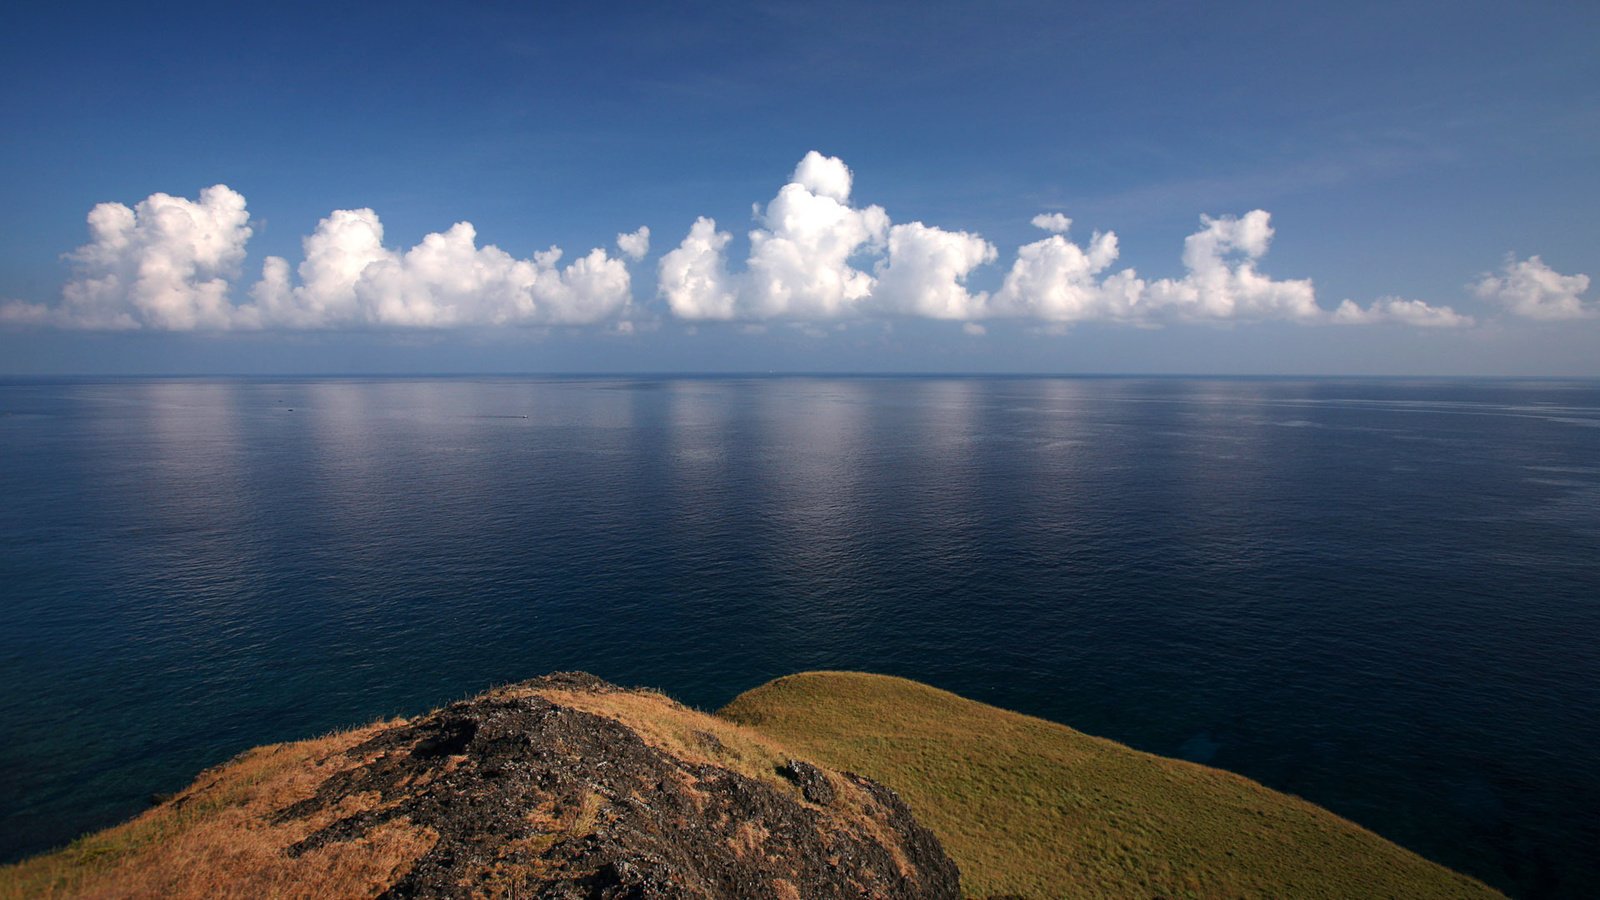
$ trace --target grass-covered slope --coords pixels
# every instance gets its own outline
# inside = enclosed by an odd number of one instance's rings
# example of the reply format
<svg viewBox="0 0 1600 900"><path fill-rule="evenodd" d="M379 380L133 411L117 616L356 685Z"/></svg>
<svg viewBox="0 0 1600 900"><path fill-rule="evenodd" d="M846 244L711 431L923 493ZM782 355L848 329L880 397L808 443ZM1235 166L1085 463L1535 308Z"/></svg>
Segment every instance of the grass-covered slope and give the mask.
<svg viewBox="0 0 1600 900"><path fill-rule="evenodd" d="M961 869L963 894L978 897L1012 894L1030 897L1183 897L1406 898L1499 896L1483 884L1428 861L1316 805L1276 792L1235 774L1144 753L1050 722L988 706L905 679L856 673L814 672L780 678L735 698L720 714L825 765L866 775L899 791L920 821L934 831Z"/></svg>
<svg viewBox="0 0 1600 900"><path fill-rule="evenodd" d="M0 869L0 897L242 898L471 897L545 898L622 897L657 900L906 898L912 900L959 900L958 873L934 837L914 820L900 798L880 785L813 766L763 736L649 691L622 689L581 673L558 673L463 700L415 719L389 721L311 741L261 747L202 774L194 785L127 823L87 836L65 849Z"/></svg>
<svg viewBox="0 0 1600 900"><path fill-rule="evenodd" d="M644 897L954 897L958 889L945 852L961 867L959 891L970 897L1493 897L1493 892L1321 809L1230 773L1155 756L902 679L850 673L811 673L782 678L740 696L717 717L687 708L656 692L619 689L586 675L560 674L500 688L411 720L391 720L309 741L258 748L201 775L194 785L127 823L86 837L65 849L0 869L0 897L75 896L118 897L403 896L590 896L606 885ZM900 798L870 783L831 769L857 772L897 790Z"/></svg>
<svg viewBox="0 0 1600 900"><path fill-rule="evenodd" d="M325 897L373 896L390 886L405 863L431 844L434 837L409 822L397 821L350 847L326 847L295 858L283 851L311 832L311 823L274 823L273 813L309 795L326 779L355 765L353 749L395 723L379 723L311 740L258 747L201 774L190 787L130 821L80 838L68 847L0 869L0 898L75 897L153 897L189 898L299 895ZM364 798L352 798L353 810Z"/></svg>

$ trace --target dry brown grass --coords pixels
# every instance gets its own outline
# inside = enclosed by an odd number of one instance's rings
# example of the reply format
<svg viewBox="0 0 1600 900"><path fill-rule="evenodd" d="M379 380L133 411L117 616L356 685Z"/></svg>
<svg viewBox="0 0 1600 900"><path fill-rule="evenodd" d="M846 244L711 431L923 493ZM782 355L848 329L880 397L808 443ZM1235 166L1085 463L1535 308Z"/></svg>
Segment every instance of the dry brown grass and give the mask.
<svg viewBox="0 0 1600 900"><path fill-rule="evenodd" d="M377 895L392 884L438 841L438 835L401 817L349 840L328 843L296 856L287 851L297 843L346 816L383 809L384 802L377 792L347 794L331 807L276 823L275 813L314 796L328 778L373 761L357 748L384 729L405 723L390 721L310 740L257 748L200 775L189 788L129 822L86 837L65 849L0 869L0 900L16 897L348 897ZM651 691L598 692L512 684L489 692L502 697L538 696L558 705L611 719L631 729L649 745L692 765L678 772L683 792L703 809L708 796L698 779L725 777L695 772L699 765L731 771L763 783L805 804L803 791L777 771L796 755L779 742ZM590 833L604 817L605 799L591 791L576 805L536 804L524 813L541 834L509 845L474 887L487 896L523 896L546 875L536 858L562 837ZM877 842L906 871L909 865L884 812L866 791L835 773L824 772L841 802L822 809L820 828ZM740 829L735 840L740 855L766 853L767 832L750 824ZM419 789L461 763L453 757L402 786Z"/></svg>
<svg viewBox="0 0 1600 900"><path fill-rule="evenodd" d="M514 696L540 695L551 702L618 721L640 735L647 744L683 760L727 769L773 786L801 803L808 803L800 787L778 773L793 758L809 758L755 729L742 727L723 718L686 707L656 691L625 691L598 693L514 685L500 690ZM825 827L843 830L884 847L903 876L914 877L915 871L888 820L888 812L866 791L833 771L822 772L835 792L836 802L826 810ZM741 850L752 853L759 848L761 835L751 833Z"/></svg>
<svg viewBox="0 0 1600 900"><path fill-rule="evenodd" d="M688 762L725 768L774 786L797 799L803 799L800 790L793 783L777 774L779 768L794 754L774 740L710 714L683 706L665 695L651 691L624 691L601 693L537 688L515 685L499 691L510 696L539 695L553 703L615 720L635 731L648 745Z"/></svg>
<svg viewBox="0 0 1600 900"><path fill-rule="evenodd" d="M742 859L760 852L769 835L767 829L754 822L744 822L738 826L734 838L730 841L730 845L736 857Z"/></svg>
<svg viewBox="0 0 1600 900"><path fill-rule="evenodd" d="M600 691L514 685L491 692L503 696L540 696L552 703L618 721L650 745L691 765L675 773L691 802L707 802L712 784L731 770L805 803L802 790L777 771L795 757L862 773L896 789L962 868L964 889L972 895L1232 897L1494 897L1475 881L1436 866L1318 807L1226 772L1144 754L1063 726L976 703L906 680L850 673L810 673L778 680L741 696L719 717L689 709L654 691ZM274 823L274 813L313 796L326 779L372 760L356 748L394 722L377 724L308 741L258 748L203 774L187 790L128 823L82 839L66 849L0 870L0 897L347 897L380 894L436 843L439 836L403 817L350 839L291 857L287 848L345 816L381 808L377 793L354 793L308 816ZM538 857L559 838L587 833L609 820L605 798L591 792L578 803L531 805L524 813L542 834L507 846L474 887L489 896L523 896L546 875ZM817 829L878 843L909 876L910 863L873 794L834 772L823 771L838 799L817 810ZM767 852L768 834L748 824L735 830L731 846L744 859ZM462 763L453 757L409 785L416 788ZM803 886L773 884L780 896L803 896Z"/></svg>
<svg viewBox="0 0 1600 900"><path fill-rule="evenodd" d="M191 898L279 896L330 897L370 896L385 889L434 843L436 836L404 819L394 820L357 840L328 844L293 858L286 849L338 817L376 807L376 795L352 795L319 816L273 825L273 813L312 796L326 778L364 762L351 751L390 723L377 723L313 740L259 747L202 774L189 788L125 824L82 838L63 850L0 869L0 898L45 897L132 897Z"/></svg>

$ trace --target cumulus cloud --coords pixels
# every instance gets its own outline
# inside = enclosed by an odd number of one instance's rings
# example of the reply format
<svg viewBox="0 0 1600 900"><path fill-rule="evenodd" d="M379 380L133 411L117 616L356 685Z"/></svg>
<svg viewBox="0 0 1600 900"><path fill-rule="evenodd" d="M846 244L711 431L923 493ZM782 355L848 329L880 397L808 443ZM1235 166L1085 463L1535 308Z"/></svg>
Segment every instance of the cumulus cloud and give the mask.
<svg viewBox="0 0 1600 900"><path fill-rule="evenodd" d="M707 217L698 219L678 247L664 255L658 269L658 292L675 316L686 319L827 319L867 314L916 316L965 321L986 316L987 293L969 291L966 278L978 267L995 261L999 251L978 235L913 222L891 226L885 210L875 205L859 208L850 204L854 177L842 160L813 151L807 153L771 202L755 210L758 227L749 232L750 250L743 271L730 272L725 253L732 236ZM869 272L852 261L863 257L876 257Z"/></svg>
<svg viewBox="0 0 1600 900"><path fill-rule="evenodd" d="M1082 243L1069 236L1073 223L1063 212L1039 213L1030 222L1049 234L1021 246L993 283L982 272L1001 255L982 235L915 222L893 223L883 207L855 203L853 174L843 161L811 150L766 206L755 205L745 260L730 267L732 235L704 216L657 263L657 293L673 315L684 320L813 323L867 317L918 317L963 323L968 334L983 334L981 322L1014 318L1058 332L1080 322L1110 322L1152 327L1175 322L1279 321L1363 325L1387 323L1429 328L1471 326L1472 317L1418 300L1384 297L1363 308L1348 299L1331 311L1319 307L1311 280L1274 278L1260 269L1275 235L1271 215L1257 208L1240 216L1200 216L1199 227L1183 241L1181 276L1148 280L1131 268L1115 268L1121 250L1117 233L1096 231ZM604 324L623 332L634 317L628 263L649 255L650 228L616 234L616 257L599 248L567 262L557 246L522 258L480 241L471 223L460 222L405 249L386 245L382 222L372 209L334 210L303 240L301 261L267 256L257 281L233 297L251 229L243 195L217 184L191 200L156 193L133 207L102 203L88 214L91 241L68 256L74 270L58 304L0 303L0 325L100 328L217 329L445 328L471 326ZM1474 290L1518 315L1549 320L1596 316L1600 310L1580 299L1589 277L1560 275L1535 256L1481 278Z"/></svg>
<svg viewBox="0 0 1600 900"><path fill-rule="evenodd" d="M873 291L871 308L887 313L953 320L968 320L984 317L988 296L984 293L970 293L966 286L966 278L978 266L993 262L998 255L995 247L977 235L945 230L914 222L893 226L889 232L887 255L875 268L877 283Z"/></svg>
<svg viewBox="0 0 1600 900"><path fill-rule="evenodd" d="M642 226L634 232L618 234L616 240L617 245L621 253L635 261L642 259L648 252L649 246L650 229L646 226Z"/></svg>
<svg viewBox="0 0 1600 900"><path fill-rule="evenodd" d="M1359 325L1393 323L1428 328L1451 328L1470 327L1476 323L1471 316L1459 314L1447 306L1433 306L1423 301L1389 297L1375 301L1364 309L1351 300L1344 300L1330 316L1330 321L1336 324Z"/></svg>
<svg viewBox="0 0 1600 900"><path fill-rule="evenodd" d="M749 267L743 298L758 317L828 318L844 314L871 293L873 277L851 266L848 259L864 249L881 247L887 234L888 218L880 206L857 210L848 205L852 174L838 158L826 158L813 151L800 162L792 179L768 205L762 219L766 227L751 231Z"/></svg>
<svg viewBox="0 0 1600 900"><path fill-rule="evenodd" d="M718 231L714 219L699 217L679 246L662 257L658 266L658 291L674 314L685 319L733 319L736 314L736 287L726 269L723 253L732 237L731 233Z"/></svg>
<svg viewBox="0 0 1600 900"><path fill-rule="evenodd" d="M1315 322L1323 313L1316 303L1313 285L1309 279L1275 280L1257 271L1255 262L1266 253L1274 234L1267 211L1256 209L1239 218L1201 216L1202 229L1186 238L1182 257L1187 273L1183 279L1162 279L1149 285L1149 306L1170 311L1185 319L1238 320L1283 319Z"/></svg>
<svg viewBox="0 0 1600 900"><path fill-rule="evenodd" d="M881 206L852 206L853 175L841 160L810 151L769 204L755 207L756 228L749 233L750 251L742 270L730 270L726 251L733 238L710 218L698 218L683 241L659 261L658 292L676 317L692 320L812 320L866 315L922 317L966 322L1007 317L1055 323L1106 321L1156 326L1171 321L1291 321L1304 323L1385 321L1430 326L1470 322L1445 307L1386 299L1367 309L1330 313L1318 306L1310 279L1275 279L1257 268L1275 236L1269 212L1255 209L1242 216L1201 217L1199 229L1184 241L1182 277L1147 281L1131 268L1111 271L1120 251L1115 232L1095 232L1085 246L1067 237L1072 221L1061 212L1036 214L1031 222L1051 235L1020 247L997 292L972 290L967 281L978 270L999 260L997 249L980 235L913 222L893 225Z"/></svg>
<svg viewBox="0 0 1600 900"><path fill-rule="evenodd" d="M91 241L68 255L75 275L64 287L60 306L12 303L0 310L0 320L12 323L46 324L95 329L130 329L144 326L174 330L228 328L234 309L229 299L230 279L237 274L251 230L244 196L221 184L202 189L197 201L156 192L132 208L120 203L98 203L87 216Z"/></svg>
<svg viewBox="0 0 1600 900"><path fill-rule="evenodd" d="M299 284L293 284L287 259L267 257L261 278L250 291L254 302L238 310L240 324L259 327L327 328L353 325L436 328L476 325L533 324L587 324L616 317L625 311L632 291L627 265L598 248L562 268L562 251L556 247L519 259L493 245L478 246L473 225L461 221L444 232L428 234L415 246L402 252L384 246L382 223L372 209L337 210L321 221L314 233L303 240L304 259L298 268Z"/></svg>
<svg viewBox="0 0 1600 900"><path fill-rule="evenodd" d="M92 241L67 256L75 270L57 306L13 302L0 305L0 324L110 329L209 330L277 328L312 329L347 327L441 327L512 324L585 324L624 316L630 305L631 281L625 263L598 248L562 267L556 246L522 260L492 245L479 246L473 225L462 221L404 251L384 246L382 222L371 209L333 211L302 243L305 257L294 273L283 257L268 257L246 303L236 302L231 293L252 231L244 197L222 184L203 189L196 201L157 192L131 209L120 203L100 203L87 216ZM648 228L617 236L621 251L636 258L648 250Z"/></svg>
<svg viewBox="0 0 1600 900"><path fill-rule="evenodd" d="M1072 220L1063 214L1058 212L1057 213L1041 214L1034 216L1031 220L1031 224L1038 228L1054 233L1064 233L1069 231Z"/></svg>
<svg viewBox="0 0 1600 900"><path fill-rule="evenodd" d="M1146 316L1145 284L1131 269L1109 276L1100 275L1118 258L1118 241L1115 233L1095 233L1085 249L1059 233L1019 248L1017 256L993 302L994 314L1056 322L1071 322L1092 320L1135 321Z"/></svg>
<svg viewBox="0 0 1600 900"><path fill-rule="evenodd" d="M1600 314L1595 305L1584 302L1580 296L1587 291L1591 280L1586 274L1563 275L1550 268L1537 254L1521 261L1509 256L1499 274L1486 274L1472 287L1479 296L1498 303L1515 315L1542 320L1561 320L1593 317Z"/></svg>
<svg viewBox="0 0 1600 900"><path fill-rule="evenodd" d="M881 207L853 208L849 203L853 177L842 161L812 151L803 158L791 177L765 209L756 209L759 227L749 232L750 250L745 272L729 273L724 253L732 235L717 230L715 220L700 217L681 244L661 258L657 289L675 315L687 319L831 318L851 314L873 292L874 276L851 265L850 258L865 250L879 250L886 242L889 222Z"/></svg>
<svg viewBox="0 0 1600 900"><path fill-rule="evenodd" d="M1186 238L1182 258L1185 276L1146 282L1132 268L1109 273L1120 252L1115 232L1095 232L1085 247L1072 242L1063 232L1071 226L1065 216L1036 217L1032 223L1057 233L1021 248L992 304L992 313L1060 323L1105 321L1152 325L1171 320L1247 321L1284 320L1312 323L1323 320L1311 280L1276 280L1258 271L1255 264L1266 253L1273 235L1269 213L1257 209L1241 217L1201 217L1201 229Z"/></svg>

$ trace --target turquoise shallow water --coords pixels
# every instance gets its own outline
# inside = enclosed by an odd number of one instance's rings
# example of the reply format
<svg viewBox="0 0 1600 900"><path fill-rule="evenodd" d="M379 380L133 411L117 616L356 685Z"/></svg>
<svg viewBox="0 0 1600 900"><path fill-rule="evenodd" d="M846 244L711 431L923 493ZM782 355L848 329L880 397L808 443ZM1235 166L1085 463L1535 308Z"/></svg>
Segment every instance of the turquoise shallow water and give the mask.
<svg viewBox="0 0 1600 900"><path fill-rule="evenodd" d="M0 854L12 859L121 818L244 747L437 704L496 683L570 667L660 688L705 708L778 674L822 666L893 672L1160 752L1221 765L1324 804L1421 852L1526 896L1600 896L1600 768L1600 386L1593 382L935 378L481 379L0 381Z"/></svg>

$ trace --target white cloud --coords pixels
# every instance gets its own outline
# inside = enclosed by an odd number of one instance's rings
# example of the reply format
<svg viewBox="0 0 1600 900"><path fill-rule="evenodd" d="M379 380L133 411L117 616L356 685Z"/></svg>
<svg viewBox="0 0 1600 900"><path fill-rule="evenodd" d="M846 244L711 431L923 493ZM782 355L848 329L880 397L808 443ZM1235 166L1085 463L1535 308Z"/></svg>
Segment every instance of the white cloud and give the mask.
<svg viewBox="0 0 1600 900"><path fill-rule="evenodd" d="M251 233L245 198L222 184L203 189L197 201L157 193L131 208L116 202L97 205L87 217L92 241L67 256L76 269L57 306L12 302L0 306L0 324L112 329L211 330L268 328L423 327L517 324L585 324L624 316L630 307L631 283L626 265L599 248L561 268L558 247L519 259L492 245L478 246L474 226L463 221L405 251L384 247L382 223L372 209L336 210L305 238L297 285L287 260L268 256L247 303L236 304L230 294ZM648 249L648 230L618 236L625 253Z"/></svg>
<svg viewBox="0 0 1600 900"><path fill-rule="evenodd" d="M750 252L745 272L730 275L723 255L732 235L717 231L714 219L699 218L681 245L661 258L657 289L676 316L689 319L830 318L853 314L872 291L875 278L849 264L852 257L864 251L882 251L890 222L881 207L853 208L848 204L853 177L842 161L811 151L801 160L789 181L757 217L761 226L749 232Z"/></svg>
<svg viewBox="0 0 1600 900"><path fill-rule="evenodd" d="M661 258L658 268L658 291L674 314L684 319L733 319L736 314L736 288L724 265L723 252L732 234L717 231L714 219L699 217L682 243Z"/></svg>
<svg viewBox="0 0 1600 900"><path fill-rule="evenodd" d="M636 261L641 259L648 253L649 245L650 229L646 226L642 226L633 233L618 233L616 243L620 252L629 258Z"/></svg>
<svg viewBox="0 0 1600 900"><path fill-rule="evenodd" d="M916 222L892 226L881 206L851 206L852 174L841 160L811 151L799 162L790 179L764 208L755 208L758 227L749 233L750 251L743 272L729 272L725 251L732 238L707 217L698 219L680 246L664 255L659 265L658 293L679 318L754 321L773 319L835 319L871 313L962 320L983 317L987 294L969 292L965 281L976 267L995 261L997 249L978 235L941 229ZM876 257L870 272L852 263L862 257Z"/></svg>
<svg viewBox="0 0 1600 900"><path fill-rule="evenodd" d="M435 328L481 325L529 324L534 325L587 324L623 315L629 303L631 284L626 265L597 248L563 268L558 266L563 252L556 246L521 260L493 245L478 246L474 227L463 221L444 232L430 234L404 253L384 247L382 222L371 209L336 211L321 221L313 234L304 239L298 286L292 285L287 261L273 256L265 261L261 280L251 289L254 304L239 309L240 324L264 327L329 328L353 325Z"/></svg>
<svg viewBox="0 0 1600 900"><path fill-rule="evenodd" d="M1031 220L1031 224L1036 227L1054 233L1066 233L1070 228L1072 220L1063 214L1058 212L1057 213L1041 214L1034 216Z"/></svg>
<svg viewBox="0 0 1600 900"><path fill-rule="evenodd" d="M976 337L980 337L987 334L987 329L982 325L972 322L968 322L962 325L962 331L970 336Z"/></svg>
<svg viewBox="0 0 1600 900"><path fill-rule="evenodd" d="M848 203L853 181L852 174L842 161L835 157L826 157L813 149L805 155L795 169L791 181L812 194L830 199L842 204Z"/></svg>
<svg viewBox="0 0 1600 900"><path fill-rule="evenodd" d="M1329 321L1337 324L1360 325L1394 323L1426 328L1450 328L1471 327L1476 321L1470 316L1457 313L1450 306L1433 306L1423 301L1389 297L1379 299L1364 309L1351 300L1344 300L1329 317Z"/></svg>
<svg viewBox="0 0 1600 900"><path fill-rule="evenodd" d="M883 245L889 219L880 206L857 210L848 205L851 177L843 162L811 152L799 163L792 182L784 186L767 207L761 221L766 227L751 231L749 268L741 298L756 317L829 318L849 313L872 292L873 277L851 266L848 260L862 250Z"/></svg>
<svg viewBox="0 0 1600 900"><path fill-rule="evenodd" d="M1182 260L1187 271L1183 278L1145 282L1132 268L1105 274L1120 253L1115 232L1095 232L1085 248L1058 232L1071 225L1064 216L1035 218L1034 224L1059 233L1022 247L992 304L993 313L1054 322L1108 321L1150 325L1172 320L1250 321L1270 319L1316 322L1323 318L1310 280L1275 280L1257 271L1255 262L1266 253L1273 233L1268 212L1255 210L1239 218L1201 216L1201 229L1186 238Z"/></svg>
<svg viewBox="0 0 1600 900"><path fill-rule="evenodd" d="M324 328L333 323L361 319L361 303L354 290L367 267L389 259L389 252L383 247L383 227L376 213L369 209L335 211L320 221L314 233L302 239L304 258L299 267L300 287L294 286L288 261L280 257L268 257L263 264L262 278L249 291L255 302L250 313L244 314L258 326L269 322L288 328Z"/></svg>
<svg viewBox="0 0 1600 900"><path fill-rule="evenodd" d="M980 236L937 228L916 222L892 226L882 207L855 208L850 203L853 175L841 160L811 151L799 162L790 179L764 209L756 207L757 228L749 232L750 250L744 271L730 274L724 254L732 235L717 230L714 220L701 217L681 244L661 258L657 289L675 316L687 319L827 319L870 313L964 320L983 316L987 295L968 291L965 280L974 269L995 259L998 251ZM878 257L870 273L851 263L861 256Z"/></svg>
<svg viewBox="0 0 1600 900"><path fill-rule="evenodd" d="M964 322L982 334L980 321L1014 317L1058 329L1089 321L1155 326L1176 322L1282 321L1360 325L1388 323L1420 327L1465 327L1474 320L1447 307L1387 296L1364 308L1347 299L1331 312L1319 306L1310 279L1276 279L1258 269L1274 238L1271 215L1259 208L1240 216L1200 217L1200 228L1184 240L1181 277L1145 280L1133 268L1114 269L1121 248L1115 232L1096 232L1082 245L1068 237L1073 221L1061 212L1039 213L1030 222L1050 234L1018 248L996 289L973 289L982 269L1000 259L996 247L978 234L912 222L893 224L882 206L852 204L853 174L843 161L811 150L766 206L756 205L745 262L732 272L726 255L733 236L703 216L658 263L657 293L679 319L801 323L904 316ZM564 265L559 247L519 257L479 240L473 225L462 221L407 248L389 248L379 216L371 209L335 210L303 239L300 263L269 256L244 298L230 296L252 232L243 195L217 184L192 200L156 193L132 208L116 203L99 204L88 215L91 241L68 256L75 269L59 304L0 303L0 325L98 328L227 329L438 328L511 325L544 326L631 323L634 311L627 260L641 260L650 253L650 228L616 234L617 257L598 248ZM1535 256L1480 279L1474 290L1517 315L1545 320L1600 316L1600 307L1581 300L1590 278L1558 274Z"/></svg>
<svg viewBox="0 0 1600 900"><path fill-rule="evenodd" d="M63 319L59 314L59 310L43 304L36 304L15 300L8 300L0 304L0 325L19 326L37 326L58 325L70 328L71 323Z"/></svg>
<svg viewBox="0 0 1600 900"><path fill-rule="evenodd" d="M91 241L67 256L74 266L74 277L64 286L60 306L11 302L0 308L0 322L97 329L129 329L143 327L174 330L229 328L234 310L229 300L230 278L236 274L251 232L244 196L220 184L202 190L197 201L156 192L131 209L120 203L98 203L87 216Z"/></svg>
<svg viewBox="0 0 1600 900"><path fill-rule="evenodd" d="M1557 320L1587 318L1600 314L1595 305L1583 302L1580 295L1587 291L1591 280L1586 274L1562 275L1546 265L1538 254L1519 262L1513 256L1508 258L1499 275L1485 274L1473 287L1479 296L1499 303L1514 315L1543 320Z"/></svg>
<svg viewBox="0 0 1600 900"><path fill-rule="evenodd" d="M889 231L887 258L879 262L875 270L878 276L872 297L872 309L888 313L942 319L967 320L984 317L988 294L968 292L965 283L968 276L978 266L993 262L997 257L997 249L979 236L965 232L953 232L913 222L894 226Z"/></svg>
<svg viewBox="0 0 1600 900"><path fill-rule="evenodd" d="M1130 269L1102 279L1099 275L1116 260L1119 250L1115 233L1095 233L1086 250L1059 233L1022 247L994 300L994 314L1057 322L1094 321L1135 321L1145 317L1145 283Z"/></svg>
<svg viewBox="0 0 1600 900"><path fill-rule="evenodd" d="M1385 322L1434 327L1469 325L1471 318L1418 301L1385 298L1364 310L1348 302L1332 313L1319 306L1310 279L1276 279L1258 270L1274 236L1270 213L1257 209L1240 216L1200 217L1200 228L1184 241L1182 277L1146 281L1134 269L1110 270L1120 254L1117 234L1095 232L1085 247L1066 237L1072 220L1060 212L1036 214L1031 222L1051 235L1020 247L997 292L973 291L967 281L978 269L999 259L995 247L978 234L943 229L916 222L893 225L881 206L851 207L852 174L841 160L810 151L769 205L754 208L758 226L750 234L750 252L743 271L730 272L725 252L733 237L708 218L699 218L680 245L661 258L657 291L679 318L760 321L772 319L814 320L862 315L909 316L970 322L1005 317L1061 324L1091 321L1159 325L1174 321L1280 321L1357 324Z"/></svg>
<svg viewBox="0 0 1600 900"><path fill-rule="evenodd" d="M1162 279L1149 285L1148 305L1190 320L1241 320L1284 319L1311 322L1322 318L1323 312L1317 305L1311 280L1275 280L1257 271L1254 264L1267 250L1274 233L1267 211L1256 209L1239 218L1201 216L1202 229L1186 238L1182 259L1188 273L1181 279Z"/></svg>

